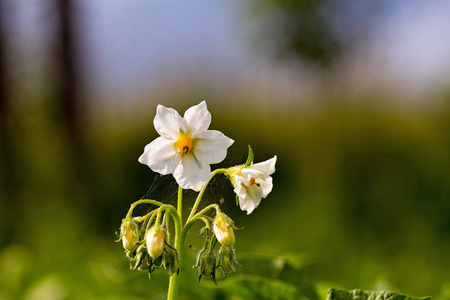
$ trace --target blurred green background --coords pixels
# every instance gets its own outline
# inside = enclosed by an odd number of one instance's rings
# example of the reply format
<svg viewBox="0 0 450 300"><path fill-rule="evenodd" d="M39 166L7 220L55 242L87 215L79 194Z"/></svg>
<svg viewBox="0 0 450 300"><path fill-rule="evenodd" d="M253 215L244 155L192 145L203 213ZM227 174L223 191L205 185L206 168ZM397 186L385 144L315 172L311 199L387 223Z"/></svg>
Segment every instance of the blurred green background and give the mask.
<svg viewBox="0 0 450 300"><path fill-rule="evenodd" d="M196 250L202 246L195 227L190 232L180 299L324 299L328 288L386 290L450 300L450 71L449 6L447 1L378 1L374 3L295 0L233 1L120 1L56 0L48 2L0 0L0 299L164 299L169 278L160 270L149 280L145 272L131 272L120 243L114 243L116 232L131 203L145 195L169 203L175 203L177 187L171 176L161 177L136 161L146 144L158 136L152 125L158 103L182 112L205 99L213 118L211 126L235 140L224 162L214 167L226 167L245 162L248 144L254 148L256 163L278 155L273 191L249 217L236 206L231 184L223 177L214 178L205 197L205 205L223 200L222 209L244 230L236 234L236 251L242 266L216 287L206 279L197 284L196 270L191 269ZM187 214L195 193L187 191L184 206ZM143 206L136 213L145 214L151 208Z"/></svg>

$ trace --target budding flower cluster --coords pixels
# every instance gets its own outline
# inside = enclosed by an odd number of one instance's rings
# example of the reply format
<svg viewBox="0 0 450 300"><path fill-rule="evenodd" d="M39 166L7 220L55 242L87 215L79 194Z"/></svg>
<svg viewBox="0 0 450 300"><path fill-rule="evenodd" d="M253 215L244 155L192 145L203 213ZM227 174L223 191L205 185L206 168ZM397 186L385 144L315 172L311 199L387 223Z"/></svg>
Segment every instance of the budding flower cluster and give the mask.
<svg viewBox="0 0 450 300"><path fill-rule="evenodd" d="M216 284L215 271L219 266L226 276L227 273L234 272L238 264L236 260L235 251L233 247L235 240L234 229L236 229L231 219L227 216L219 211L218 211L214 220L206 218L204 220L206 226L202 228L201 235L205 235L205 243L203 249L198 253L195 267L199 267L199 281L202 276L211 278ZM216 253L212 250L216 244L216 239L221 245L220 249ZM210 223L212 221L213 225L211 231Z"/></svg>
<svg viewBox="0 0 450 300"><path fill-rule="evenodd" d="M149 274L156 268L162 267L169 275L176 273L178 274L180 266L179 262L178 251L169 245L166 235L166 230L163 226L154 224L153 226L144 233L144 228L141 229L141 234L138 232L140 231L139 226L135 219L139 222L139 218L127 218L123 220L120 230L120 237L119 241L121 240L127 256L130 259L131 269L144 271L148 270Z"/></svg>

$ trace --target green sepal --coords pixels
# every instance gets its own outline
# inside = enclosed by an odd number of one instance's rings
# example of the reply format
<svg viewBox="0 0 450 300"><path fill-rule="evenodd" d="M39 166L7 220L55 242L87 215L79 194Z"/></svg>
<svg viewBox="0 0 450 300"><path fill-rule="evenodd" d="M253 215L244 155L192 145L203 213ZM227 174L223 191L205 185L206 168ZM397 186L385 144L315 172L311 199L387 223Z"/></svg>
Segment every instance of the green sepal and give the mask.
<svg viewBox="0 0 450 300"><path fill-rule="evenodd" d="M114 241L116 242L120 242L122 239L122 235L118 232L116 231L115 233L117 240Z"/></svg>
<svg viewBox="0 0 450 300"><path fill-rule="evenodd" d="M135 261L135 263L132 267L131 270L135 270L143 263L145 258L147 254L145 245L140 245L135 252L135 256L131 258Z"/></svg>
<svg viewBox="0 0 450 300"><path fill-rule="evenodd" d="M235 226L234 222L231 226L234 230L239 231L241 231L245 228L243 227L239 227Z"/></svg>
<svg viewBox="0 0 450 300"><path fill-rule="evenodd" d="M202 276L211 278L216 285L217 285L217 283L215 277L215 271L217 267L215 253L209 250L204 252L199 253L198 262L199 273L198 277L200 282Z"/></svg>
<svg viewBox="0 0 450 300"><path fill-rule="evenodd" d="M175 273L179 275L179 270L180 268L178 252L177 250L171 247L167 244L166 243L166 247L162 256L162 265L167 274L170 276Z"/></svg>
<svg viewBox="0 0 450 300"><path fill-rule="evenodd" d="M249 151L248 157L246 162L244 166L242 167L244 168L250 166L253 162L254 158L254 154L252 149L250 145L248 145Z"/></svg>

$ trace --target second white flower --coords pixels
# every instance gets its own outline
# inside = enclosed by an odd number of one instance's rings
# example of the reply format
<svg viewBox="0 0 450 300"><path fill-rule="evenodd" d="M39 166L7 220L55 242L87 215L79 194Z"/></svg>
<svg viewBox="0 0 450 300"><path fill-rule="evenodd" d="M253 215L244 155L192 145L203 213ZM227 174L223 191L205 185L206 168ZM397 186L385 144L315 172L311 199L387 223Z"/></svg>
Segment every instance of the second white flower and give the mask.
<svg viewBox="0 0 450 300"><path fill-rule="evenodd" d="M275 155L273 158L257 164L253 164L244 168L234 175L235 187L234 191L239 198L239 205L241 209L249 214L260 204L262 198L266 198L271 191L273 186L271 174L275 173L275 165L277 158Z"/></svg>

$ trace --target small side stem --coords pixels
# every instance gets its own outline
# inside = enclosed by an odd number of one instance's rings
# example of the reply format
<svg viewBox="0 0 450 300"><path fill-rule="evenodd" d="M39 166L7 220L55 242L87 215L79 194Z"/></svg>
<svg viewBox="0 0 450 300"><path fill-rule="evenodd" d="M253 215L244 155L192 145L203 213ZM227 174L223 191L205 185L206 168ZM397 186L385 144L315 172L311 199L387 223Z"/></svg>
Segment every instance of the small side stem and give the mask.
<svg viewBox="0 0 450 300"><path fill-rule="evenodd" d="M140 204L145 204L143 203L151 204L159 206L165 205L164 204L158 201L149 199L142 199L135 202L131 205L126 217L127 218L131 218L132 216L133 211L136 206Z"/></svg>
<svg viewBox="0 0 450 300"><path fill-rule="evenodd" d="M203 209L195 215L194 216L191 220L191 221L195 221L198 218L202 216L208 211L212 209L215 209L217 214L221 213L221 211L219 207L220 206L216 204L212 204Z"/></svg>
<svg viewBox="0 0 450 300"><path fill-rule="evenodd" d="M207 212L212 209L215 209L217 214L221 212L219 205L215 204L211 204L196 214L187 222L186 223L183 229L183 231L186 231L186 233L195 222L199 219Z"/></svg>
<svg viewBox="0 0 450 300"><path fill-rule="evenodd" d="M144 221L156 212L159 209L156 209L148 213L144 216L140 217L134 217L133 219L134 221L140 223L138 222L142 222Z"/></svg>
<svg viewBox="0 0 450 300"><path fill-rule="evenodd" d="M188 218L187 222L190 221L195 214L198 207L205 191L209 183L214 176L219 173L223 173L222 174L227 172L227 169L217 169L212 172L210 180L204 184L196 200Z"/></svg>

